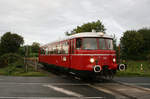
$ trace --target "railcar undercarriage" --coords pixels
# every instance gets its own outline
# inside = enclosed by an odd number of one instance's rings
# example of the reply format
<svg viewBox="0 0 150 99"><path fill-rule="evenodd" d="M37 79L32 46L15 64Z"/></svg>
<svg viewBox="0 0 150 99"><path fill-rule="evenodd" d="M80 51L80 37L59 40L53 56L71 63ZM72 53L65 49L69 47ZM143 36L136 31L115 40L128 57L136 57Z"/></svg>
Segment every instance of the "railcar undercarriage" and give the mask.
<svg viewBox="0 0 150 99"><path fill-rule="evenodd" d="M79 70L75 70L70 68L66 68L54 65L46 64L47 63L42 63L46 70L50 71L54 71L56 73L63 73L63 74L76 76L83 79L88 80L92 80L90 81L95 80L105 79L108 80L112 80L117 71L118 70L109 69L107 65L102 67L102 69L98 68L97 68L94 69L93 67L93 71L87 71ZM122 65L118 65L118 69L120 69L120 71L126 70L125 69L125 65L121 64ZM98 67L97 65L96 67ZM98 71L100 72L97 72Z"/></svg>

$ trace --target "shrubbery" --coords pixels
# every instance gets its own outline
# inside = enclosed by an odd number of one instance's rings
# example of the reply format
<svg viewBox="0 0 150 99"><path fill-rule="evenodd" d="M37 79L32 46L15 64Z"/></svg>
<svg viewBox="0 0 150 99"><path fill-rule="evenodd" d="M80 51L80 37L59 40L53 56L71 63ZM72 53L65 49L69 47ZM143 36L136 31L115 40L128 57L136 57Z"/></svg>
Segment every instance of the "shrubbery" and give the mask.
<svg viewBox="0 0 150 99"><path fill-rule="evenodd" d="M2 55L0 58L0 67L4 67L12 65L19 66L23 66L23 58L19 55L15 53L9 53Z"/></svg>
<svg viewBox="0 0 150 99"><path fill-rule="evenodd" d="M149 55L148 53L147 58L150 63L150 54Z"/></svg>
<svg viewBox="0 0 150 99"><path fill-rule="evenodd" d="M135 30L132 30L124 32L124 33L120 40L121 50L121 54L122 56L126 56L128 60L146 60L148 55L149 55L150 51L150 28L145 28L141 29L137 30L139 31Z"/></svg>

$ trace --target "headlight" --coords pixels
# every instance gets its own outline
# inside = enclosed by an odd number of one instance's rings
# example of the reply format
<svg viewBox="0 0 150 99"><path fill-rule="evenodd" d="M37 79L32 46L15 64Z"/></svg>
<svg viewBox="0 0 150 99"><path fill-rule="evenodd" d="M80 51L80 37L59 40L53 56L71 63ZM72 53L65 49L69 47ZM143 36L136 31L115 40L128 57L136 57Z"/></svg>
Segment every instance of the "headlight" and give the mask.
<svg viewBox="0 0 150 99"><path fill-rule="evenodd" d="M113 58L113 62L116 62L116 60L117 59Z"/></svg>
<svg viewBox="0 0 150 99"><path fill-rule="evenodd" d="M93 58L91 58L90 61L92 63L94 63L95 59Z"/></svg>

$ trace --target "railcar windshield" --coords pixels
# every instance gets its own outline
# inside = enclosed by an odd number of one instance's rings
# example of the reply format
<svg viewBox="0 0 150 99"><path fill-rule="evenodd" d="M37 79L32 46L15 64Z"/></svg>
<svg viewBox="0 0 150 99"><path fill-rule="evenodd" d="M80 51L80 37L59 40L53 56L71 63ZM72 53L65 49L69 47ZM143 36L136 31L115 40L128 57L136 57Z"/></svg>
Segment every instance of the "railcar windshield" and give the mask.
<svg viewBox="0 0 150 99"><path fill-rule="evenodd" d="M113 40L111 39L106 39L106 42L109 50L113 50Z"/></svg>
<svg viewBox="0 0 150 99"><path fill-rule="evenodd" d="M104 50L113 50L113 40L108 38L81 38L83 39L79 38L78 38L76 42L76 47L77 49L81 49L81 46L83 50L95 50L99 49Z"/></svg>
<svg viewBox="0 0 150 99"><path fill-rule="evenodd" d="M99 48L97 46L97 42L96 38L83 38L83 43L82 41L83 47L83 49L91 50L95 50Z"/></svg>
<svg viewBox="0 0 150 99"><path fill-rule="evenodd" d="M110 39L99 38L99 48L103 50L113 50L113 41L114 40Z"/></svg>

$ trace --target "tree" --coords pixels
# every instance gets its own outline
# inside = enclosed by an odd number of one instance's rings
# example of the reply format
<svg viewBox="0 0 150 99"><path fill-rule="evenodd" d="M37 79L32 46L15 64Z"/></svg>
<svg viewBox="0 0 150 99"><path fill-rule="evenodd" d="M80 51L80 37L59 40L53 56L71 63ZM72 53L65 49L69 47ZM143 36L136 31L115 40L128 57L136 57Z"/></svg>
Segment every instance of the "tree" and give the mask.
<svg viewBox="0 0 150 99"><path fill-rule="evenodd" d="M0 45L0 57L2 55L2 51L1 42Z"/></svg>
<svg viewBox="0 0 150 99"><path fill-rule="evenodd" d="M150 51L150 29L146 28L144 28L137 31L143 36L144 43L143 46L144 51Z"/></svg>
<svg viewBox="0 0 150 99"><path fill-rule="evenodd" d="M142 49L143 42L143 38L141 34L139 32L132 30L133 31L128 31L124 32L123 38L122 36L120 42L121 43L121 47L122 55L127 57L129 59L137 59L140 55L142 52L141 47Z"/></svg>
<svg viewBox="0 0 150 99"><path fill-rule="evenodd" d="M31 46L32 52L33 53L38 53L40 46L40 44L36 42L33 42Z"/></svg>
<svg viewBox="0 0 150 99"><path fill-rule="evenodd" d="M143 36L144 44L143 42L142 52L143 52L141 57L145 57L143 58L147 59L145 58L150 59L149 57L150 55L150 29L146 28L143 28L137 31Z"/></svg>
<svg viewBox="0 0 150 99"><path fill-rule="evenodd" d="M80 26L78 26L70 32L69 33L68 31L64 33L69 36L70 35L82 32L91 32L93 28L96 32L105 32L105 30L106 30L104 26L100 20L99 20L95 22L89 22L84 24Z"/></svg>
<svg viewBox="0 0 150 99"><path fill-rule="evenodd" d="M21 45L24 43L23 37L17 34L13 34L10 32L6 32L1 38L0 43L0 47L2 54L9 53L16 53Z"/></svg>

